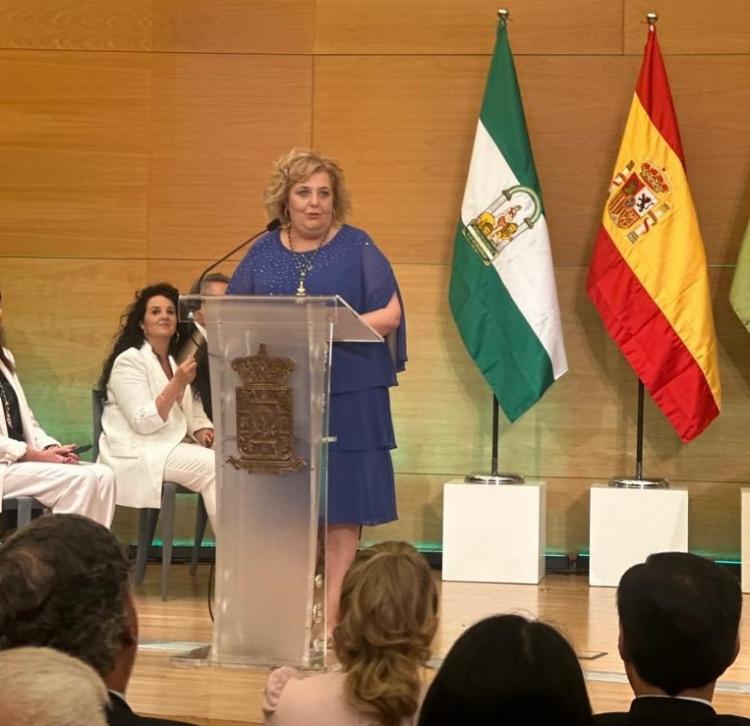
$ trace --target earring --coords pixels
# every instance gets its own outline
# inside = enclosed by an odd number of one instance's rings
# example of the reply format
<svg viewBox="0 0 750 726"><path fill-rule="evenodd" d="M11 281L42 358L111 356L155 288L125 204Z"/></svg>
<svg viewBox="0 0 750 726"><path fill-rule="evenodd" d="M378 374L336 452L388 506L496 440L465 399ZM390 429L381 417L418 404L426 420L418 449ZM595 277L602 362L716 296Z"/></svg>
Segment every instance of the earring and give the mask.
<svg viewBox="0 0 750 726"><path fill-rule="evenodd" d="M179 343L180 337L180 332L178 329L175 334L175 344Z"/></svg>

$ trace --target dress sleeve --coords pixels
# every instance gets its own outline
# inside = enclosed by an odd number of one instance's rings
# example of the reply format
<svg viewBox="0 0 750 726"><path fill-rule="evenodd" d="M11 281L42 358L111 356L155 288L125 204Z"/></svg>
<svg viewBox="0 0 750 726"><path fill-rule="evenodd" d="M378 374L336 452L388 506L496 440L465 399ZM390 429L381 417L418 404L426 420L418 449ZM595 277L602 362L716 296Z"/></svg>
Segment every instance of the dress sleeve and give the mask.
<svg viewBox="0 0 750 726"><path fill-rule="evenodd" d="M263 711L266 718L266 723L272 722L272 717L278 707L284 689L290 679L303 679L305 676L293 667L285 666L274 671L270 674L265 687L263 703Z"/></svg>
<svg viewBox="0 0 750 726"><path fill-rule="evenodd" d="M254 294L253 266L252 259L252 248L245 256L235 270L230 280L226 293L230 295L250 295Z"/></svg>
<svg viewBox="0 0 750 726"><path fill-rule="evenodd" d="M407 359L405 310L401 293L390 263L378 248L373 244L368 244L363 249L363 256L362 269L365 303L364 313L385 307L396 292L401 309L401 321L398 328L387 335L386 340L396 372L404 371Z"/></svg>

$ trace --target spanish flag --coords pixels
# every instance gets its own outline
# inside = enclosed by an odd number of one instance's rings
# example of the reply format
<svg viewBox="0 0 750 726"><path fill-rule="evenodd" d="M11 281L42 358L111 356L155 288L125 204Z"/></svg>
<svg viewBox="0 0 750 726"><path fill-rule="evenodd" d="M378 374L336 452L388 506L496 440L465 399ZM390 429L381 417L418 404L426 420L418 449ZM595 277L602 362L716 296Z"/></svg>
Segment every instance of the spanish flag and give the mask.
<svg viewBox="0 0 750 726"><path fill-rule="evenodd" d="M705 253L692 197L687 181L683 151L667 78L654 27L650 27L638 82L623 137L588 274L587 290L609 333L684 442L699 435L719 413L721 404L721 389Z"/></svg>

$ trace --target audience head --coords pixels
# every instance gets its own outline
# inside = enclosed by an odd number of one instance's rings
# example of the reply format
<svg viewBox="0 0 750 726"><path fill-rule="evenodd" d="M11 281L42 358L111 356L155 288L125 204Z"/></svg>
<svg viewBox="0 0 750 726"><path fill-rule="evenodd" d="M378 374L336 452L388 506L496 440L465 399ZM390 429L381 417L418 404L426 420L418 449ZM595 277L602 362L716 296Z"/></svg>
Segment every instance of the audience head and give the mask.
<svg viewBox="0 0 750 726"><path fill-rule="evenodd" d="M162 282L145 287L137 292L133 301L126 309L121 318L120 327L116 335L112 351L105 362L99 382L99 389L105 390L108 382L112 367L117 356L131 347L140 348L148 337L149 325L148 313L150 302L157 301L172 305L175 315L169 345L170 355L175 353L179 335L177 328L177 316L179 297L179 291L169 283Z"/></svg>
<svg viewBox="0 0 750 726"><path fill-rule="evenodd" d="M384 726L393 726L416 712L420 696L419 668L429 659L431 645L437 626L438 590L427 562L410 544L395 542L387 542L361 551L344 578L340 602L340 621L333 633L335 651L346 675L345 690L348 701L358 711L374 714Z"/></svg>
<svg viewBox="0 0 750 726"><path fill-rule="evenodd" d="M0 723L16 726L106 726L105 709L109 702L107 690L103 682L93 669L77 659L60 652L46 648L23 647L0 652Z"/></svg>
<svg viewBox="0 0 750 726"><path fill-rule="evenodd" d="M572 648L565 638L552 627L539 621L530 621L518 615L507 614L491 617L477 623L464 632L452 647L429 689L421 710L419 726L453 726L466 723L475 726L495 726L499 724L539 723L548 726L576 726L592 723L592 713L579 663Z"/></svg>
<svg viewBox="0 0 750 726"><path fill-rule="evenodd" d="M687 553L670 552L650 555L645 563L632 566L621 578L617 594L617 602L620 621L620 651L634 689L638 680L673 696L689 689L700 689L713 684L734 660L739 649L738 634L742 603L741 590L737 579L718 565L699 556Z"/></svg>
<svg viewBox="0 0 750 726"><path fill-rule="evenodd" d="M71 514L59 514L38 518L8 539L0 548L0 650L26 646L51 647L78 658L91 666L104 678L116 667L121 667L120 658L125 650L134 652L137 639L137 625L128 583L129 564L120 545L109 530L87 518Z"/></svg>
<svg viewBox="0 0 750 726"><path fill-rule="evenodd" d="M312 175L320 171L328 173L333 194L333 218L339 223L343 223L346 219L351 207L350 199L342 171L335 161L315 151L303 148L294 148L274 162L271 178L264 194L264 202L269 220L277 219L286 227L291 221L288 205L290 192L293 186L308 179Z"/></svg>

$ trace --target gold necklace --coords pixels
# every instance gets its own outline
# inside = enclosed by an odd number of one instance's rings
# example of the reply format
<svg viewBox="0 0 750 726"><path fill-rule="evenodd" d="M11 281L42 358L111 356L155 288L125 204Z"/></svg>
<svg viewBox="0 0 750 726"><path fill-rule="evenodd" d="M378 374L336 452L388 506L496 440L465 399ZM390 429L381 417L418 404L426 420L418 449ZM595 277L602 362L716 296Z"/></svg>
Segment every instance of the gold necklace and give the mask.
<svg viewBox="0 0 750 726"><path fill-rule="evenodd" d="M295 254L295 261L299 274L299 283L296 292L296 296L306 296L307 292L304 284L307 275L313 268L316 257L328 235L329 229L324 235L318 243L309 259L303 259L302 256L305 253L295 251L291 233L291 226L287 230L289 242L291 252Z"/></svg>

